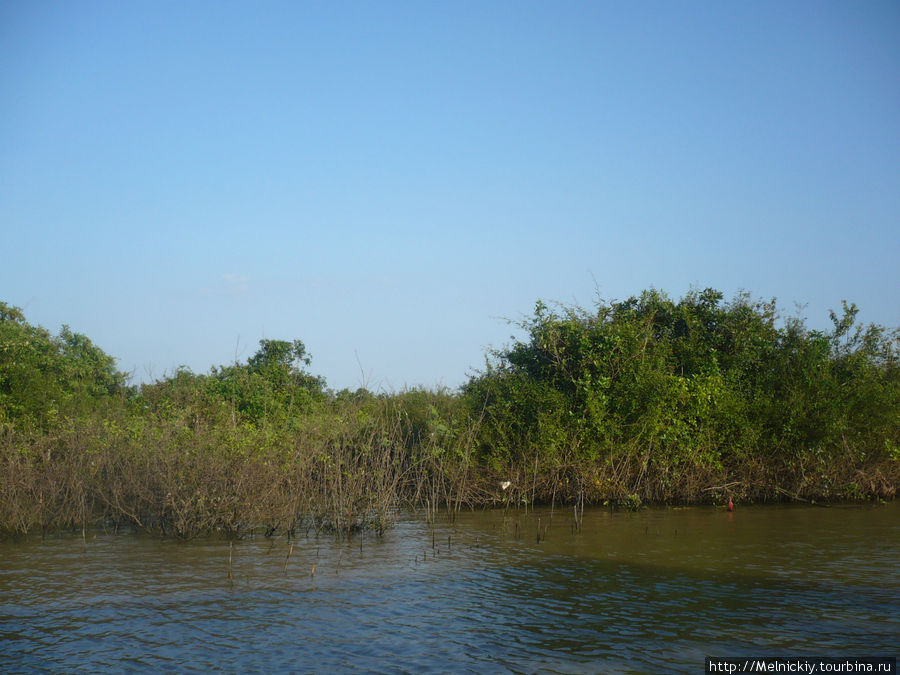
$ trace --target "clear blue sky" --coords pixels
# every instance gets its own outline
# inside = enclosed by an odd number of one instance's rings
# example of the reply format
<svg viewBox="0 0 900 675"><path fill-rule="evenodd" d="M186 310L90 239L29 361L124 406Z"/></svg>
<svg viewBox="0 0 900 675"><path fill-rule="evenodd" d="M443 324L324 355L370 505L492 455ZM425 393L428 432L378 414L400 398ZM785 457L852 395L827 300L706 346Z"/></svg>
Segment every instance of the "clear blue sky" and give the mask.
<svg viewBox="0 0 900 675"><path fill-rule="evenodd" d="M0 300L23 307L29 320L56 331L63 322L92 339L143 381L185 364L197 372L252 355L259 338L303 339L313 356L312 369L335 387L456 386L482 364L485 347L503 345L516 330L502 320L529 314L538 298L591 305L596 287L605 299L623 299L653 285L678 298L695 285L776 298L789 314L799 302L810 326L824 327L842 299L858 303L863 321L900 326L900 2L739 2L139 2L6 1L0 4Z"/></svg>

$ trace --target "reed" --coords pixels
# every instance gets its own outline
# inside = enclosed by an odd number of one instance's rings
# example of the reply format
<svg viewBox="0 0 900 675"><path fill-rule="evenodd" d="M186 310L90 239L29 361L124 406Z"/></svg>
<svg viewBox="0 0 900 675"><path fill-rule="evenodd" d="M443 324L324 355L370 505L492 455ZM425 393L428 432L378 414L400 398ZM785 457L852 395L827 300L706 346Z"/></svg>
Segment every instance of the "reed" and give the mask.
<svg viewBox="0 0 900 675"><path fill-rule="evenodd" d="M849 455L840 460L768 461L755 457L737 458L722 467L682 464L677 481L664 466L643 463L634 449L601 464L561 453L525 464L478 465L464 435L439 447L431 442L410 448L401 427L387 416L318 421L277 435L257 429L203 428L186 433L176 425L147 426L135 433L125 435L100 419L88 418L52 435L7 429L0 433L0 531L12 534L70 529L83 533L94 524L184 538L218 533L232 539L254 534L274 536L314 530L346 536L366 530L380 534L390 527L400 508L421 508L432 523L441 515L452 521L461 508L529 506L538 503L570 503L575 530L581 531L585 505L604 504L632 509L646 503L720 503L726 492L743 501L857 499L867 496L893 498L900 464L887 458L863 463ZM511 484L505 491L497 487L506 480Z"/></svg>

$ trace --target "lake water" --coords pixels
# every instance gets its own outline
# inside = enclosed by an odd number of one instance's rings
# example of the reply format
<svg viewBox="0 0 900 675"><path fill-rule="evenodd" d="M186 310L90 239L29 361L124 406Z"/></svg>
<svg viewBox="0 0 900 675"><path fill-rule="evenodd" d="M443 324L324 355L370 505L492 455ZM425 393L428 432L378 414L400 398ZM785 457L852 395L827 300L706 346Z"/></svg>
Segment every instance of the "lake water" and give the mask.
<svg viewBox="0 0 900 675"><path fill-rule="evenodd" d="M733 514L715 508L653 509L632 513L586 510L578 529L571 509L462 512L454 523L439 521L433 528L423 519L408 514L382 537L371 535L340 540L331 536L270 539L175 541L93 531L0 542L0 672L196 671L395 672L702 673L705 656L895 656L900 642L900 503L874 506L739 506Z"/></svg>

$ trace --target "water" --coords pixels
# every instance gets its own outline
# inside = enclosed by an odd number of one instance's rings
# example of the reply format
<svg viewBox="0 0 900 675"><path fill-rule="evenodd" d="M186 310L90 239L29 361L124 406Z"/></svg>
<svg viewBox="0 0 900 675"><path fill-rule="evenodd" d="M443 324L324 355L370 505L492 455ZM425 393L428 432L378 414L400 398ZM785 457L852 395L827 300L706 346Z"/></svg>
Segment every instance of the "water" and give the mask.
<svg viewBox="0 0 900 675"><path fill-rule="evenodd" d="M269 540L260 537L233 543L216 539L182 542L97 532L0 542L0 671L168 671L421 672L700 673L705 656L895 656L900 642L899 503L860 507L739 507L734 514L711 508L648 510L630 514L586 509L581 532L575 532L572 510L463 512L455 523L439 522L435 528L410 515L384 535L340 540L327 536Z"/></svg>

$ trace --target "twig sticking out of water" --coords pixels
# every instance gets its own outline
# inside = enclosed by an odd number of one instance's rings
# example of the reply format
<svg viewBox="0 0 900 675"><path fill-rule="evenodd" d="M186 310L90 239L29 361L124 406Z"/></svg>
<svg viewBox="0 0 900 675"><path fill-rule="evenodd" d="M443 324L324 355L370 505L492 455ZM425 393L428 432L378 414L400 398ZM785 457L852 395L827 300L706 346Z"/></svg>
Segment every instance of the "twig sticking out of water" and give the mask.
<svg viewBox="0 0 900 675"><path fill-rule="evenodd" d="M291 543L289 550L287 554L283 565L282 574L284 575L286 572L286 568L293 550L293 543Z"/></svg>
<svg viewBox="0 0 900 675"><path fill-rule="evenodd" d="M228 578L231 583L233 583L233 575L232 560L233 542L229 542L229 547L228 568Z"/></svg>

